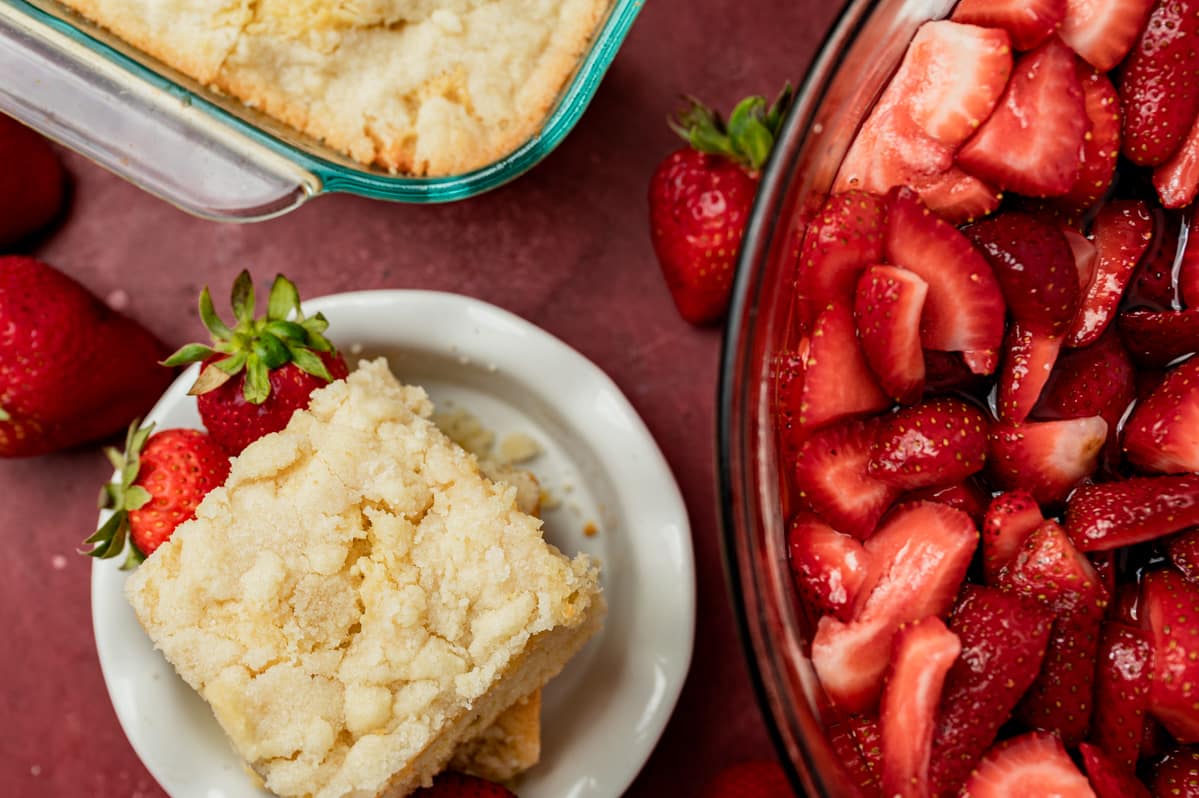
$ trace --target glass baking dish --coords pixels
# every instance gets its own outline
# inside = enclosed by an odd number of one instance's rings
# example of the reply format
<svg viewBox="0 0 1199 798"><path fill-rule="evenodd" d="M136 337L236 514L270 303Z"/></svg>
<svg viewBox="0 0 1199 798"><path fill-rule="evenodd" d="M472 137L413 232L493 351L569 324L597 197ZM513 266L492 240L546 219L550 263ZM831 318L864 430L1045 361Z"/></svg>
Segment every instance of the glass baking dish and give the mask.
<svg viewBox="0 0 1199 798"><path fill-rule="evenodd" d="M530 169L558 145L583 114L645 0L613 0L592 41L537 134L502 159L469 173L444 177L406 177L363 166L279 122L204 87L112 35L53 0L0 0L0 109L148 191L195 215L218 220L251 221L278 216L323 193L338 192L410 203L442 202L466 198L499 186Z"/></svg>

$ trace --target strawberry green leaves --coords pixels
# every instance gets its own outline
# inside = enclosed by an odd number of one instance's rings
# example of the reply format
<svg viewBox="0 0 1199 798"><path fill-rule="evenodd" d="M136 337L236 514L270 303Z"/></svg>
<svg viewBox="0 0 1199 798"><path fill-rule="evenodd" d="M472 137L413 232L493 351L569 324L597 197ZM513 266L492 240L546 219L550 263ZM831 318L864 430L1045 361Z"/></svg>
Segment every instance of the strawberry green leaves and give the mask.
<svg viewBox="0 0 1199 798"><path fill-rule="evenodd" d="M130 527L128 511L140 509L153 498L143 487L135 484L140 468L140 454L155 425L140 426L140 419L134 419L127 432L123 454L112 447L106 447L104 452L117 471L118 481L107 483L102 489L100 497L100 508L112 510L112 515L94 534L85 540L85 545L91 545L90 549L79 552L100 559L111 559L126 550L126 558L120 569L129 570L141 563L145 558L135 545L125 546Z"/></svg>
<svg viewBox="0 0 1199 798"><path fill-rule="evenodd" d="M694 98L687 98L690 106L678 113L677 118L668 120L668 124L697 151L708 154L723 156L755 172L761 169L768 158L793 95L793 90L788 83L771 106L763 96L748 96L735 106L726 124L720 115Z"/></svg>

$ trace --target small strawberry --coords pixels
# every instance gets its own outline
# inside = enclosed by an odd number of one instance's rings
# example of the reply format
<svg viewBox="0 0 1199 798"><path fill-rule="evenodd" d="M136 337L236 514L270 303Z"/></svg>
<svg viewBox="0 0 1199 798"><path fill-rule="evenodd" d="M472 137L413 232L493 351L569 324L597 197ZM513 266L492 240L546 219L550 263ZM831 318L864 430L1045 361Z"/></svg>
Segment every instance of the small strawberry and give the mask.
<svg viewBox="0 0 1199 798"><path fill-rule="evenodd" d="M115 557L125 549L126 536L130 542L122 569L134 567L165 543L180 524L195 517L196 508L210 491L224 483L230 468L229 456L202 431L191 429L169 429L154 434L154 423L143 427L136 420L129 428L123 453L107 447L104 451L118 472L118 481L107 484L102 494L101 508L114 511L102 527L84 542L93 546L84 553L103 559Z"/></svg>
<svg viewBox="0 0 1199 798"><path fill-rule="evenodd" d="M1120 769L1128 773L1134 773L1143 735L1153 665L1151 638L1147 631L1109 620L1103 625L1095 683L1095 707L1091 737Z"/></svg>
<svg viewBox="0 0 1199 798"><path fill-rule="evenodd" d="M1009 327L1004 346L1004 354L999 377L996 407L1000 420L1019 423L1025 421L1033 410L1052 374L1062 346L1062 337L1030 329L1019 322L1013 322Z"/></svg>
<svg viewBox="0 0 1199 798"><path fill-rule="evenodd" d="M1122 481L1081 487L1070 497L1065 518L1065 527L1075 545L1085 552L1111 549L1156 539L1199 524L1199 478L1192 475L1174 476L1134 477Z"/></svg>
<svg viewBox="0 0 1199 798"><path fill-rule="evenodd" d="M1192 530L1183 533L1169 540L1166 545L1166 549L1171 561L1184 575L1193 582L1199 584L1199 530Z"/></svg>
<svg viewBox="0 0 1199 798"><path fill-rule="evenodd" d="M1007 740L997 745L989 751L967 781L961 793L961 798L1010 798L1021 795L1028 795L1031 788L1038 795L1059 798L1096 798L1084 774L1077 769L1057 735L1034 731Z"/></svg>
<svg viewBox="0 0 1199 798"><path fill-rule="evenodd" d="M1195 710L1199 699L1199 586L1171 569L1150 572L1143 580L1141 606L1142 625L1150 631L1153 649L1153 674L1149 690L1149 710L1178 741L1184 743L1199 743L1199 713Z"/></svg>
<svg viewBox="0 0 1199 798"><path fill-rule="evenodd" d="M1199 798L1199 748L1191 747L1180 747L1173 750L1156 766L1152 783L1153 794L1159 798Z"/></svg>
<svg viewBox="0 0 1199 798"><path fill-rule="evenodd" d="M1121 313L1117 323L1120 335L1129 352L1139 364L1149 368L1162 368L1182 356L1199 351L1199 307L1192 307L1185 310L1170 310L1159 312L1144 310L1134 310Z"/></svg>
<svg viewBox="0 0 1199 798"><path fill-rule="evenodd" d="M898 502L905 503L916 501L926 501L948 505L964 512L972 518L977 524L981 523L991 496L975 479L971 478L943 487L923 488L905 493Z"/></svg>
<svg viewBox="0 0 1199 798"><path fill-rule="evenodd" d="M65 191L65 173L57 156L46 140L30 129L6 115L0 114L0 247L14 243L44 228L58 215L63 204Z"/></svg>
<svg viewBox="0 0 1199 798"><path fill-rule="evenodd" d="M958 636L948 630L939 618L931 616L900 629L895 637L892 656L881 700L880 719L883 795L922 798L929 794L929 771L938 705L944 680L963 649Z"/></svg>
<svg viewBox="0 0 1199 798"><path fill-rule="evenodd" d="M431 787L421 788L412 793L411 798L516 798L515 794L502 785L476 777L452 771L447 771L436 776Z"/></svg>
<svg viewBox="0 0 1199 798"><path fill-rule="evenodd" d="M934 737L931 775L934 795L955 795L979 759L990 746L1022 696L1036 678L1044 658L1053 616L1048 609L1004 591L967 583L963 588L952 614L950 629L960 638L962 653L946 678L937 727Z"/></svg>
<svg viewBox="0 0 1199 798"><path fill-rule="evenodd" d="M1067 193L1054 200L1056 205L1071 214L1082 214L1103 198L1111 187L1120 150L1120 130L1121 120L1118 94L1109 77L1079 59L1076 67L1084 95L1084 104L1090 128L1083 140L1082 161L1078 177Z"/></svg>
<svg viewBox="0 0 1199 798"><path fill-rule="evenodd" d="M868 365L856 332L851 305L828 305L816 318L809 339L798 420L801 426L814 428L851 416L880 411L891 405Z"/></svg>
<svg viewBox="0 0 1199 798"><path fill-rule="evenodd" d="M1123 67L1121 74L1120 92L1123 114L1123 153L1134 163L1144 166L1160 164L1176 150L1199 111L1199 53L1194 45L1199 36L1199 3L1194 0L1157 0L1146 25Z"/></svg>
<svg viewBox="0 0 1199 798"><path fill-rule="evenodd" d="M982 525L983 564L985 581L989 585L997 584L1000 573L1015 557L1029 535L1045 521L1040 508L1031 495L1021 489L1000 494L994 498L987 510Z"/></svg>
<svg viewBox="0 0 1199 798"><path fill-rule="evenodd" d="M1085 347L1096 341L1114 317L1119 303L1137 265L1153 237L1153 218L1145 204L1139 201L1118 200L1106 204L1094 219L1092 237L1097 250L1096 273L1082 297L1080 308L1067 336L1067 345L1074 347Z"/></svg>
<svg viewBox="0 0 1199 798"><path fill-rule="evenodd" d="M1196 117L1179 147L1170 157L1153 170L1153 185L1163 206L1167 208L1182 208L1188 206L1199 193L1199 117Z"/></svg>
<svg viewBox="0 0 1199 798"><path fill-rule="evenodd" d="M1149 791L1130 771L1122 769L1099 747L1082 742L1079 747L1088 778L1098 798L1151 798Z"/></svg>
<svg viewBox="0 0 1199 798"><path fill-rule="evenodd" d="M1067 0L1067 14L1058 33L1071 48L1097 70L1106 72L1121 62L1132 48L1144 27L1155 0Z"/></svg>
<svg viewBox="0 0 1199 798"><path fill-rule="evenodd" d="M887 396L900 404L910 404L918 400L924 388L925 366L920 337L920 322L928 287L924 280L913 272L890 266L871 266L863 272L858 282L854 303L854 315L862 350L870 367Z"/></svg>
<svg viewBox="0 0 1199 798"><path fill-rule="evenodd" d="M1063 500L1073 487L1097 470L1098 456L1107 438L1108 425L1101 417L1093 416L1088 418L1015 424L993 424L988 435L988 470L999 487L1008 490L1023 489L1044 506Z"/></svg>
<svg viewBox="0 0 1199 798"><path fill-rule="evenodd" d="M788 551L791 570L800 593L807 603L822 614L829 613L848 621L867 568L867 555L860 542L855 538L838 532L810 514L800 514L790 524L788 530Z"/></svg>
<svg viewBox="0 0 1199 798"><path fill-rule="evenodd" d="M234 456L258 438L285 428L296 410L306 408L311 393L334 379L344 378L348 372L346 363L323 334L329 325L322 314L304 318L295 285L281 275L275 279L270 292L266 317L255 320L255 298L253 284L247 271L240 272L232 289L232 303L237 323L232 329L217 316L207 286L200 295L200 316L213 338L213 346L189 343L166 360L164 365L173 366L202 361L205 365L190 393L196 396L200 416L212 439Z"/></svg>
<svg viewBox="0 0 1199 798"><path fill-rule="evenodd" d="M721 117L696 100L671 125L689 144L663 159L650 179L649 198L652 245L678 310L685 320L697 325L719 320L728 307L737 254L757 189L760 170L768 158L792 92L787 86L772 107L761 97L746 98L735 107L726 126Z"/></svg>
<svg viewBox="0 0 1199 798"><path fill-rule="evenodd" d="M799 260L797 283L804 305L803 321L808 322L829 305L850 304L858 276L864 268L881 260L885 218L885 205L880 197L861 191L850 191L829 197L805 232Z"/></svg>
<svg viewBox="0 0 1199 798"><path fill-rule="evenodd" d="M781 765L774 760L740 762L726 768L707 784L701 794L701 798L794 798L794 793L789 780Z"/></svg>
<svg viewBox="0 0 1199 798"><path fill-rule="evenodd" d="M137 322L108 308L74 279L35 259L21 256L0 256L0 457L23 457L43 454L113 435L127 426L132 418L147 411L173 378L171 372L157 365L165 350L160 341Z"/></svg>
<svg viewBox="0 0 1199 798"><path fill-rule="evenodd" d="M1128 461L1143 471L1172 474L1199 471L1199 359L1192 358L1171 370L1164 380L1148 397L1137 403L1125 424L1123 445Z"/></svg>
<svg viewBox="0 0 1199 798"><path fill-rule="evenodd" d="M1029 50L1040 44L1057 29L1066 16L1067 6L1066 0L963 0L955 7L952 19L959 22L987 27L995 27L1005 29L1011 38L1012 46L1018 50Z"/></svg>
<svg viewBox="0 0 1199 798"><path fill-rule="evenodd" d="M985 462L987 443L987 418L978 408L959 399L941 397L932 399L883 417L872 448L869 469L870 476L886 484L905 490L952 485L981 470Z"/></svg>

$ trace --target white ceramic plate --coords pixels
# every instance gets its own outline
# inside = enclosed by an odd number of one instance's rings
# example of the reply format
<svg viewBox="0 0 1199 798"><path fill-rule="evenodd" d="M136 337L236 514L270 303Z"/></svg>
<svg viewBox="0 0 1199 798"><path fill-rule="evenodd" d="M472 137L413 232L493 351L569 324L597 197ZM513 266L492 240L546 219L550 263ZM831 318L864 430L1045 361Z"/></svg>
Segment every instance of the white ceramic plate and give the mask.
<svg viewBox="0 0 1199 798"><path fill-rule="evenodd" d="M330 321L330 336L353 364L361 356L384 354L401 380L424 385L441 409L449 402L472 413L497 434L526 433L545 451L527 465L561 505L544 513L547 538L569 555L581 550L599 557L610 611L604 629L543 692L543 760L515 785L521 798L614 798L624 792L649 756L673 710L690 663L694 631L695 597L693 553L685 507L668 465L640 418L613 382L592 363L556 338L514 315L483 302L446 293L411 291L372 291L331 296L305 303L305 312L323 311ZM155 651L124 598L120 558L94 563L92 581L93 626L102 670L116 713L132 746L162 787L174 798L256 798L267 794L254 787L206 705ZM194 366L171 386L148 417L162 428L200 425L194 401L185 394L196 375ZM596 535L583 534L589 521L599 527Z"/></svg>

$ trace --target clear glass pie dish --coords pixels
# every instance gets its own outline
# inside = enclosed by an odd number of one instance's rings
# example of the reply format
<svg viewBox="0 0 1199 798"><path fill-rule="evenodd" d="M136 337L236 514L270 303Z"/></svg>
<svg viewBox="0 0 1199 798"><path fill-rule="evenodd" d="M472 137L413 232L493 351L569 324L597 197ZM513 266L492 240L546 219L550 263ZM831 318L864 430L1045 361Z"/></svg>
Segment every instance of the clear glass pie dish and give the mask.
<svg viewBox="0 0 1199 798"><path fill-rule="evenodd" d="M726 572L757 695L777 748L800 794L833 798L858 795L828 739L828 704L806 653L814 625L795 593L787 559L785 493L773 423L770 369L773 356L789 344L792 292L786 289L797 233L802 233L805 217L822 203L855 134L898 65L915 30L923 22L949 15L953 0L851 0L828 35L803 82L766 170L743 243L722 354L718 427L720 497Z"/></svg>
<svg viewBox="0 0 1199 798"><path fill-rule="evenodd" d="M559 144L583 114L641 8L644 0L614 0L537 132L508 155L472 172L445 177L410 177L366 167L268 117L200 85L89 22L54 0L0 0L0 109L145 189L195 215L221 220L250 221L278 216L323 193L344 192L372 198L412 203L444 202L466 198L502 185L533 167Z"/></svg>

